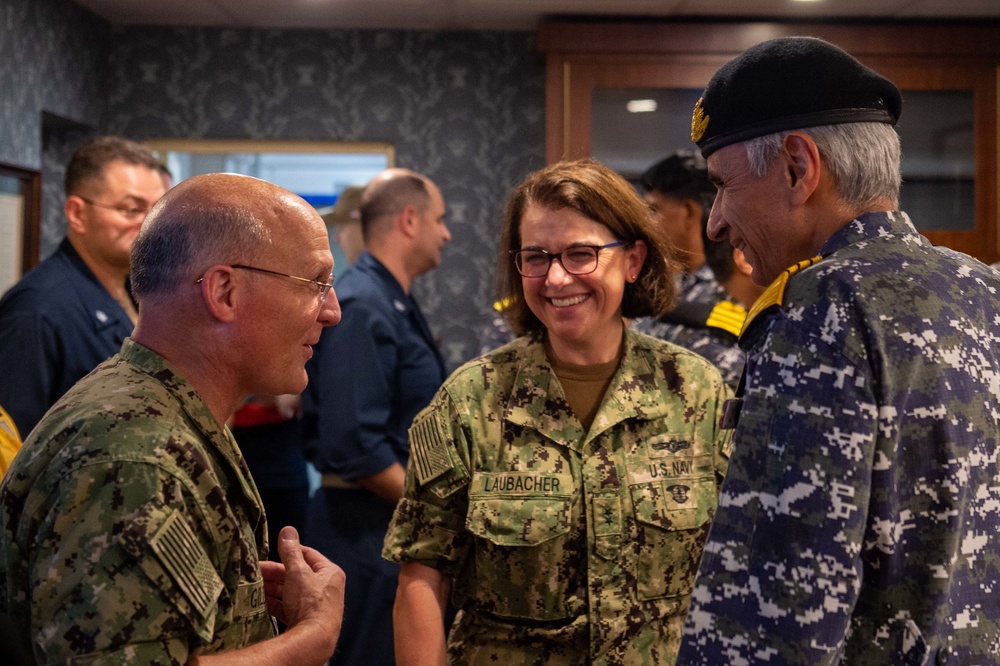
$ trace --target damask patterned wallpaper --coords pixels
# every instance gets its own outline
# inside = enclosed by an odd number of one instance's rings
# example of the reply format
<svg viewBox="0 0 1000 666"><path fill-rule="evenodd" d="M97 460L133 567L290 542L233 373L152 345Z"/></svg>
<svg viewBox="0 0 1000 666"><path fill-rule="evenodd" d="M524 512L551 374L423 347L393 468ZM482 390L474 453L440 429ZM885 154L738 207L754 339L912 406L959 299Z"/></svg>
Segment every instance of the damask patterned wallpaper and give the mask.
<svg viewBox="0 0 1000 666"><path fill-rule="evenodd" d="M108 130L134 138L219 138L301 140L388 141L395 145L397 165L424 173L439 185L446 202L453 241L445 247L441 268L417 279L414 289L451 369L476 354L490 318L500 220L508 191L528 173L544 165L544 63L530 32L401 32L128 27L113 30L110 49Z"/></svg>
<svg viewBox="0 0 1000 666"><path fill-rule="evenodd" d="M0 0L0 103L0 161L38 170L42 164L42 111L96 128L103 123L107 102L107 62L109 29L105 21L67 0Z"/></svg>

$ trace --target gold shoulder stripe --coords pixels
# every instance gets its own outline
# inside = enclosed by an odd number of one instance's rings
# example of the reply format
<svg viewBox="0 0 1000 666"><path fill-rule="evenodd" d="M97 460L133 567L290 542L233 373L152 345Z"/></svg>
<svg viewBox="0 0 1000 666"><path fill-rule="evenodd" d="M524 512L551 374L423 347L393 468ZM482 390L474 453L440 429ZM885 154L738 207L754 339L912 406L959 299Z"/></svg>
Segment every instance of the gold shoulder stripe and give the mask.
<svg viewBox="0 0 1000 666"><path fill-rule="evenodd" d="M509 309L514 303L515 301L514 297L507 297L503 299L495 302L494 302L492 306L495 311L499 313L502 313Z"/></svg>
<svg viewBox="0 0 1000 666"><path fill-rule="evenodd" d="M9 414L0 405L0 425L6 432L10 436L20 441L21 438L16 426Z"/></svg>
<svg viewBox="0 0 1000 666"><path fill-rule="evenodd" d="M707 325L724 330L736 336L740 334L742 327L747 315L747 311L741 305L727 301L721 301L714 306L707 320Z"/></svg>
<svg viewBox="0 0 1000 666"><path fill-rule="evenodd" d="M790 277L800 271L822 260L822 255L818 255L812 258L801 261L782 272L767 288L764 292L754 303L746 317L740 332L741 337L749 327L752 321L762 312L775 305L782 306L785 287Z"/></svg>

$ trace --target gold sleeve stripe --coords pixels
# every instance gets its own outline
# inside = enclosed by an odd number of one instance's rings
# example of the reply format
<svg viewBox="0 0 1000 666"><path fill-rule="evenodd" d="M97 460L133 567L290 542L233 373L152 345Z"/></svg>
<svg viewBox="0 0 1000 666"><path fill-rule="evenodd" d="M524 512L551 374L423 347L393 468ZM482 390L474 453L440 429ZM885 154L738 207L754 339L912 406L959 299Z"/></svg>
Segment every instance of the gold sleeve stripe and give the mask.
<svg viewBox="0 0 1000 666"><path fill-rule="evenodd" d="M747 314L746 310L738 304L726 301L721 301L714 306L707 320L707 325L727 331L735 336L739 335Z"/></svg>

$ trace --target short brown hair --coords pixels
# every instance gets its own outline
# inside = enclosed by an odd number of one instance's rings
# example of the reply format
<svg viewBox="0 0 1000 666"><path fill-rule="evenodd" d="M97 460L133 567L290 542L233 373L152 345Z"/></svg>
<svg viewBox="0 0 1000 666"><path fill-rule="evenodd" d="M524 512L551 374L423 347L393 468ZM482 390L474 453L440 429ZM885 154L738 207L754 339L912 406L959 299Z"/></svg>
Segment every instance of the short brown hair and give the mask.
<svg viewBox="0 0 1000 666"><path fill-rule="evenodd" d="M391 169L389 177L377 177L368 184L362 194L359 210L363 238L367 241L372 239L377 230L381 232L382 227L377 224L385 217L396 215L403 211L405 207L410 206L423 210L430 206L430 194L424 176L401 169Z"/></svg>
<svg viewBox="0 0 1000 666"><path fill-rule="evenodd" d="M540 331L544 326L525 303L521 275L517 272L511 253L521 249L520 224L525 211L533 203L552 210L571 209L607 227L617 239L633 243L641 239L647 245L647 256L637 280L633 283L626 283L622 304L622 315L627 318L658 315L668 310L672 304L674 296L672 255L669 243L660 228L652 221L648 207L629 183L611 169L591 159L555 163L530 175L515 190L508 203L504 219L497 270L499 299L511 299L505 314L517 334Z"/></svg>
<svg viewBox="0 0 1000 666"><path fill-rule="evenodd" d="M66 195L75 194L81 183L90 180L98 181L102 178L105 167L111 162L118 160L134 165L145 166L159 173L162 166L149 149L138 143L116 136L100 136L83 143L76 148L70 159L65 172L64 187Z"/></svg>

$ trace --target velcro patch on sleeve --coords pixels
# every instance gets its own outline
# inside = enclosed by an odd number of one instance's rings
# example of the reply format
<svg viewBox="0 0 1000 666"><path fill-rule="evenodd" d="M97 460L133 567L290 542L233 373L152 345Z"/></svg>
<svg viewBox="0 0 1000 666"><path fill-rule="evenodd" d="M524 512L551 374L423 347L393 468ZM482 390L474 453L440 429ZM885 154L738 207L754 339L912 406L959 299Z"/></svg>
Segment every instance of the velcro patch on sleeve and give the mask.
<svg viewBox="0 0 1000 666"><path fill-rule="evenodd" d="M223 583L191 528L183 519L178 511L174 510L169 514L149 541L150 547L161 565L196 611L204 618L213 609L223 589Z"/></svg>
<svg viewBox="0 0 1000 666"><path fill-rule="evenodd" d="M448 449L449 445L443 433L439 417L435 412L429 412L413 424L409 432L409 441L413 466L418 482L423 485L453 469L454 465Z"/></svg>

